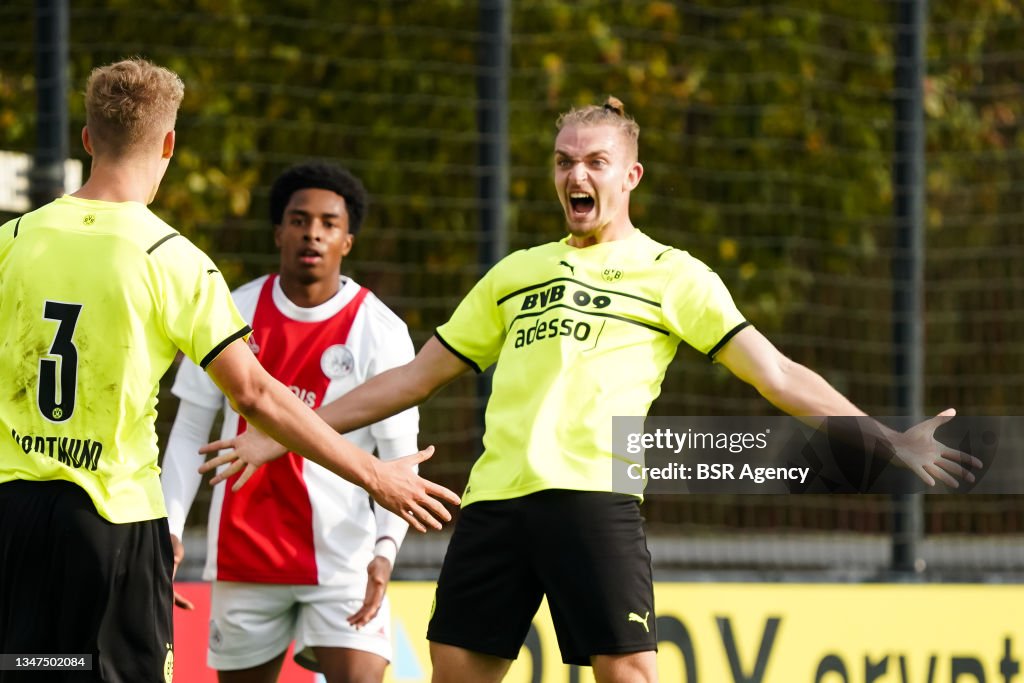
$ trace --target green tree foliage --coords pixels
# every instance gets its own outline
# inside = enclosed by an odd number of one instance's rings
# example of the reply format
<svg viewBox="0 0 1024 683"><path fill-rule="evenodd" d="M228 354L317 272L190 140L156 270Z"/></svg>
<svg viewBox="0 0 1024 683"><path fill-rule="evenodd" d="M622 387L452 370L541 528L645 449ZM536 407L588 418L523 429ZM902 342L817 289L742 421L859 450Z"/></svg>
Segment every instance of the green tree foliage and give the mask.
<svg viewBox="0 0 1024 683"><path fill-rule="evenodd" d="M719 271L747 315L790 355L818 369L869 412L891 414L891 303L894 28L893 3L810 0L759 3L731 0L515 0L511 5L509 234L513 249L560 237L563 221L551 185L551 154L557 113L616 94L641 124L641 158L647 172L633 202L633 221L652 236L689 250ZM71 12L71 130L73 154L81 158L82 88L91 67L139 53L181 73L188 88L179 121L179 148L154 209L214 255L234 285L276 267L266 210L267 189L275 174L292 162L316 156L337 160L362 176L374 199L369 221L346 268L402 313L421 343L478 277L479 217L476 114L479 48L477 3L454 0L308 3L295 0L154 0L143 5L126 0L75 0ZM1022 92L1021 3L1008 0L932 0L929 4L926 97L928 166L927 401L930 409L954 405L968 412L1019 413L1024 406L1024 284L1017 265L1024 253ZM32 2L10 0L0 7L0 149L30 151L35 137ZM764 412L764 402L691 351L683 350L654 412L677 414ZM459 477L479 448L474 386L467 381L434 400L424 412L424 434L449 450L439 458Z"/></svg>

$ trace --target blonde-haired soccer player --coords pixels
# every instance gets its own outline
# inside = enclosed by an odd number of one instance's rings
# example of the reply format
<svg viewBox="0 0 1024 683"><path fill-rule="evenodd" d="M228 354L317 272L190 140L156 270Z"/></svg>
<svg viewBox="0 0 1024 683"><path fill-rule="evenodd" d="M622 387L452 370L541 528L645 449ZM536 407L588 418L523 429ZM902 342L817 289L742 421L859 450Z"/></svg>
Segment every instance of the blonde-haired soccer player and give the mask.
<svg viewBox="0 0 1024 683"><path fill-rule="evenodd" d="M0 652L9 654L92 655L92 672L68 672L63 680L170 681L173 670L171 577L174 560L160 487L154 420L158 383L179 349L208 372L247 420L367 490L388 509L415 514L406 518L421 529L450 517L436 497L455 502L455 494L418 477L413 469L429 452L385 463L342 439L289 391L265 372L244 342L251 330L233 305L225 280L209 258L149 210L174 150L176 114L185 90L180 77L143 59L130 59L93 70L86 89L87 122L81 139L92 160L91 175L81 189L0 227L0 376L5 380L0 399ZM0 681L20 674L0 671Z"/></svg>
<svg viewBox="0 0 1024 683"><path fill-rule="evenodd" d="M553 182L565 215L567 238L513 253L498 263L480 280L410 364L378 376L320 411L327 421L343 432L419 402L460 374L497 364L486 414L483 454L473 466L459 518L438 581L435 609L428 630L435 683L501 681L524 640L542 598L546 594L564 661L593 667L597 682L641 683L656 680L656 623L650 562L637 497L612 491L612 417L645 415L681 340L727 367L781 409L795 415L864 415L817 374L785 357L741 316L719 276L688 253L656 242L631 224L628 200L644 174L637 156L638 127L613 97L603 105L573 110L559 117L553 155ZM889 433L906 465L931 484L936 478L955 485L951 472L970 477L960 466L961 456L934 440L932 433L949 413L902 434ZM233 441L236 451L208 462L211 467L234 458L255 466L282 452L259 436L247 434Z"/></svg>

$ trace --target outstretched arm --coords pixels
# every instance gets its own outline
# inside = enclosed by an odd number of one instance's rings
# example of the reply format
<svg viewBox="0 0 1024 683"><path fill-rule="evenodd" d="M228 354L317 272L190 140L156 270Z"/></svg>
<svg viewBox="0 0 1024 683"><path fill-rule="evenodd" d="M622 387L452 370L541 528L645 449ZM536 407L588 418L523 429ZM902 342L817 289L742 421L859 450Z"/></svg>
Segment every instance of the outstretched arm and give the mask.
<svg viewBox="0 0 1024 683"><path fill-rule="evenodd" d="M408 408L419 405L456 378L472 369L439 342L436 337L431 337L424 345L414 359L407 364L390 369L372 378L343 396L321 408L318 412L327 423L342 433L372 424Z"/></svg>
<svg viewBox="0 0 1024 683"><path fill-rule="evenodd" d="M459 497L447 489L419 477L413 467L431 456L432 448L401 459L385 463L347 441L320 419L286 387L269 375L242 341L238 340L231 344L207 366L207 372L228 398L235 409L251 423L290 450L301 454L338 475L366 489L377 502L399 515L420 531L426 530L424 524L437 528L451 517L439 500L458 505Z"/></svg>
<svg viewBox="0 0 1024 683"><path fill-rule="evenodd" d="M432 337L410 363L383 372L318 410L320 417L337 432L344 433L373 423L421 403L457 377L470 370L469 366ZM262 434L253 430L248 430L236 438L211 442L199 451L208 454L224 449L232 449L207 461L200 469L205 472L227 463L233 463L210 480L214 484L224 481L245 466L250 473L258 466L284 454L289 448L287 443L274 439L272 434ZM235 487L241 486L248 477L244 474Z"/></svg>
<svg viewBox="0 0 1024 683"><path fill-rule="evenodd" d="M765 398L782 411L799 418L839 416L866 416L863 412L814 371L784 356L772 343L752 326L742 330L720 350L715 359L738 377L754 387ZM949 409L903 433L897 432L874 420L863 420L864 424L876 430L873 436L891 444L894 453L904 465L931 487L938 480L952 487L957 487L956 475L970 482L975 478L968 468L983 466L977 458L947 447L934 438L934 431L954 416L956 411Z"/></svg>

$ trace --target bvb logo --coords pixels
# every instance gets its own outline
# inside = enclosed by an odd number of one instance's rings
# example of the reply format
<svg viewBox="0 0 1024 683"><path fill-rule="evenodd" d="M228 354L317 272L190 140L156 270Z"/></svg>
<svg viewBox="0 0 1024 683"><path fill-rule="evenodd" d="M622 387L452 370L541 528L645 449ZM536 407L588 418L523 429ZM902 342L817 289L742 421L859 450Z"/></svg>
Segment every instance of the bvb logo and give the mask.
<svg viewBox="0 0 1024 683"><path fill-rule="evenodd" d="M83 223L88 226L93 225L96 219L94 214L86 214L83 219Z"/></svg>
<svg viewBox="0 0 1024 683"><path fill-rule="evenodd" d="M170 645L166 645L168 649L163 667L163 671L165 683L171 683L173 679L174 661L173 651Z"/></svg>
<svg viewBox="0 0 1024 683"><path fill-rule="evenodd" d="M617 281L623 277L623 271L613 268L605 268L602 272L602 277L605 281L612 282Z"/></svg>
<svg viewBox="0 0 1024 683"><path fill-rule="evenodd" d="M57 420L61 419L63 415L63 410L59 407L55 407L52 412L53 419Z"/></svg>

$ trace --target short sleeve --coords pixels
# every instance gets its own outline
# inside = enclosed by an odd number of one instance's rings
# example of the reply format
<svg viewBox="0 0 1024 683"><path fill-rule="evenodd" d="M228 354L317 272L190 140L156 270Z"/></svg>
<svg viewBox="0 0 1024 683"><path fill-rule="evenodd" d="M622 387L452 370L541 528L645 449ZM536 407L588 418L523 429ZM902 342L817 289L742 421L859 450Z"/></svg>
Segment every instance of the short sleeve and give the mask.
<svg viewBox="0 0 1024 683"><path fill-rule="evenodd" d="M193 362L186 357L181 363L175 377L171 392L178 398L212 410L217 410L223 407L224 395L208 375Z"/></svg>
<svg viewBox="0 0 1024 683"><path fill-rule="evenodd" d="M203 369L225 348L234 340L245 337L252 331L237 309L223 276L209 258L186 239L177 237L153 253L159 258L159 265L163 273L163 320L167 336L191 360Z"/></svg>
<svg viewBox="0 0 1024 683"><path fill-rule="evenodd" d="M495 266L475 285L458 306L449 321L439 327L436 336L443 345L477 371L481 372L496 362L505 339L506 333L495 291L495 283L498 278L498 272L506 263L507 259Z"/></svg>
<svg viewBox="0 0 1024 683"><path fill-rule="evenodd" d="M736 306L728 290L720 277L702 262L683 252L678 252L671 264L672 270L667 282L662 302L663 314L668 327L686 343L711 358L740 330L748 325Z"/></svg>
<svg viewBox="0 0 1024 683"><path fill-rule="evenodd" d="M367 380L392 368L410 363L415 355L415 350L406 325L389 311L387 315L373 313L373 357L368 367ZM419 427L419 413L417 408L413 407L371 425L369 430L376 440L418 435ZM373 299L374 304L380 303ZM379 304L382 309L384 304Z"/></svg>

